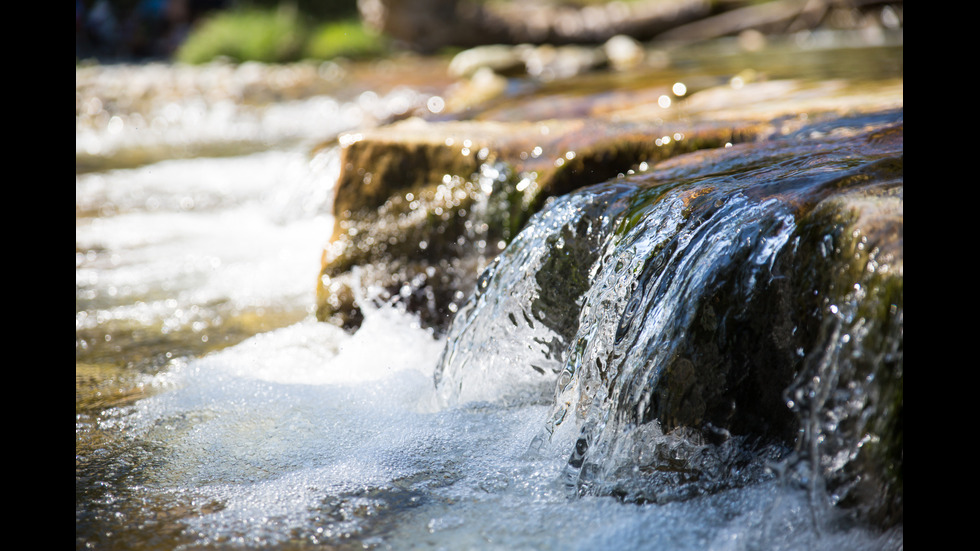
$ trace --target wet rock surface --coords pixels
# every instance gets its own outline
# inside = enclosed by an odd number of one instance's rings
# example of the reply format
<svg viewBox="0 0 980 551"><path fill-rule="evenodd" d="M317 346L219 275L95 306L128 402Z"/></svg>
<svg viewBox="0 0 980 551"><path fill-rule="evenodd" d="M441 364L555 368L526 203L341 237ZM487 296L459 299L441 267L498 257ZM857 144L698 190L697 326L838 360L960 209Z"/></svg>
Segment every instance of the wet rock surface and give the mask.
<svg viewBox="0 0 980 551"><path fill-rule="evenodd" d="M886 85L871 92L851 89L843 82L810 84L794 80L711 87L680 97L662 85L636 86L569 97L549 92L469 113L472 119L429 121L415 118L340 136L341 170L334 197L335 229L330 247L325 250L317 297L317 317L353 329L359 323L358 289L380 284L384 296L421 314L425 323L441 333L472 290L477 276L532 216L551 198L692 152L715 151L740 142L762 142L799 132L821 133L820 120L834 120L844 113L887 110L902 106L902 84Z"/></svg>
<svg viewBox="0 0 980 551"><path fill-rule="evenodd" d="M501 103L467 120L410 120L341 138L344 162L335 200L337 223L332 247L323 254L318 316L354 329L369 285L383 290L375 296L411 310L439 334L455 321L440 383L464 395L468 384L458 354L507 355L545 386L557 384L554 419L584 422L580 448L569 459L570 476L581 493L615 494L627 500L664 502L741 485L764 476L772 463L813 466L814 472L785 474L797 480L823 480L835 502L880 525L902 523L903 112L901 82L861 90L840 82L763 81L707 88L671 103L651 104L650 88L617 89L615 103L590 95L565 103L540 100L549 116L536 119L535 101L525 102L524 121ZM662 198L681 188L683 229L638 259L633 276L609 279L611 297L594 304L598 273L609 268L610 243L638 228L657 225ZM679 251L692 239L733 241L732 250L714 263L669 322L639 321L675 292L671 287L692 269ZM598 193L557 226L539 250L506 247L558 199L580 193ZM733 205L746 201L772 210L715 236L710 231ZM502 277L503 264L531 278L531 288L500 288L510 298L481 296L488 281ZM538 344L537 352L466 340L466 333L523 334ZM604 346L592 343L589 315L619 320ZM648 324L677 324L660 345L649 342ZM478 319L483 300L495 303L493 319ZM616 301L624 311L594 314ZM670 343L667 357L656 351Z"/></svg>
<svg viewBox="0 0 980 551"><path fill-rule="evenodd" d="M482 369L512 380L538 370L542 382L556 380L552 431L581 426L581 435L568 463L568 482L581 494L614 495L630 501L663 503L740 486L765 476L772 465L793 466L781 475L802 485L816 484L833 495L832 501L865 520L888 526L902 522L903 498L902 390L903 382L902 328L903 124L900 110L835 121L836 137L808 132L678 157L614 183L584 188L533 220L521 239L540 232L535 245L510 246L481 280L491 282L454 322L439 383L474 398L491 375L480 372L478 356L505 352L512 361L491 361ZM537 354L494 342L508 332L533 336L542 346ZM554 211L575 213L561 225L548 218ZM524 266L535 284L513 274Z"/></svg>
<svg viewBox="0 0 980 551"><path fill-rule="evenodd" d="M617 35L626 35L642 40L700 41L751 32L756 40L764 34L831 29L864 29L893 28L902 25L903 2L869 2L847 3L819 1L780 0L757 3L729 2L710 2L703 0L640 0L629 2L516 2L506 1L480 2L464 0L362 0L358 5L362 18L374 28L415 49L432 52L448 46L470 47L488 44L593 44L602 43Z"/></svg>
<svg viewBox="0 0 980 551"><path fill-rule="evenodd" d="M332 203L335 224L317 282L316 317L354 331L366 310L388 301L411 312L437 335L461 338L453 323L474 315L487 283L511 294L492 319L466 323L532 339L534 346L510 350L506 344L458 346L470 355L506 355L540 391L534 401L555 393L552 429L581 424L580 446L570 453L568 478L579 493L621 496L622 500L667 502L753 482L783 464L788 480L822 482L836 503L880 526L903 521L903 296L903 84L900 78L863 85L847 79L782 79L746 70L728 78L686 78L652 69L648 50L636 65L634 44L608 42L606 51L621 51L598 62L558 48L525 47L488 50L436 88L445 109L416 106L397 115L384 115L325 146L337 149L341 165ZM683 262L667 262L692 239L703 239L708 251L716 238L743 242L698 281L670 319L669 352L658 356L643 316L691 271ZM626 261L632 271L602 275L619 252L611 245L636 229L665 223L658 213L666 197L675 197L680 232ZM776 206L775 214L747 220L732 233L712 237L709 229L735 204ZM500 262L529 227L541 223L543 213L555 213L554 227L540 250ZM128 108L110 104L98 114L83 100L76 115L105 117ZM504 263L523 275L525 287L496 275ZM447 387L467 376L450 370L440 374ZM591 199L556 210L556 205L580 194ZM745 271L763 259L764 272ZM609 62L613 70L588 73ZM596 290L602 276L608 289Z"/></svg>
<svg viewBox="0 0 980 551"><path fill-rule="evenodd" d="M461 298L468 296L477 275L548 198L615 177L640 165L695 147L719 147L734 140L751 138L757 130L752 124L685 126L687 140L661 145L633 124L566 119L529 123L503 123L492 121L470 121L435 123L409 121L340 139L352 141L344 147L334 206L336 225L332 245L324 254L317 315L349 327L358 316L352 303L328 304L340 291L337 278L355 266L384 265L389 269L411 265L415 259L425 261L386 285L390 294L399 293L405 282L433 277L436 270L438 281L451 282L450 301L426 291L435 301L426 301L420 310L435 329L444 329ZM430 273L425 277L419 272L425 267Z"/></svg>
<svg viewBox="0 0 980 551"><path fill-rule="evenodd" d="M407 459L419 467L413 480L371 482L324 498L319 506L298 505L297 514L343 521L362 514L370 537L440 483L451 489L454 514L462 486L478 487L477 500L490 499L465 525L504 509L537 510L540 494L514 502L504 492L530 481L490 459L506 438L483 430L504 408L530 406L554 457L565 457L568 495L613 496L631 504L726 497L749 485L768 493L774 478L793 490L805 487L811 508L786 507L782 490L772 507L746 507L754 492L719 510L696 500L689 503L693 517L750 517L749 531L719 532L714 543L748 535L761 547L849 542L838 526L897 527L897 544L861 547L901 548L903 514L903 96L901 79L883 80L877 71L895 61L894 53L871 65L850 65L860 52L820 62L846 74L874 75L872 84L856 85L837 72L812 81L786 78L777 72L731 70L723 55L716 57L723 77L693 78L641 60L639 68L561 78L550 48L535 48L513 75L503 66L477 68L455 86L420 69L415 78L447 101L442 111L415 94L402 110L381 112L326 146L344 162L334 202L337 226L304 234L334 232L323 258L317 298L320 317L354 330L379 300L408 309L448 343L436 374L437 394L474 402L457 410L472 421L443 427L437 439L386 416L369 423L400 442L386 448L385 465ZM158 328L90 334L76 328L92 350L76 364L76 404L88 414L141 402L145 389L109 362L129 340L152 354L175 351L172 344L155 341ZM178 519L222 510L235 500L147 508L144 494L92 479L80 500L135 494L88 531L126 544L148 537L124 519L169 517ZM287 454L259 477L288 478L297 470L291 446L275 446L276 438L305 431L291 420L269 424L297 394L288 393L255 402L267 383L235 393L229 415L264 428L259 438ZM336 414L355 423L337 432L312 399L302 425L328 429L298 442L319 462L325 437L344 432L339 448L362 438L365 421L391 398L371 392L378 401ZM75 120L103 126L116 115L126 124L166 106L169 100L147 88L145 109L115 99L96 107L83 92ZM307 314L306 303L277 322L271 310L221 321L234 340L292 322ZM174 437L173 418L186 433L198 422L184 412L150 420L153 440L177 452L210 448ZM342 369L361 369L378 347L369 330L349 336L328 326L329 334L360 339L364 348L346 356ZM82 476L96 472L107 446L96 434L83 453ZM136 456L150 466L161 463L160 449L135 438ZM601 500L574 500L559 496L549 518ZM218 348L214 334L206 346L195 329L189 356ZM433 514L423 507L420 540L431 542ZM336 352L330 349L309 364L310 373L320 373ZM522 431L519 449L534 461L536 440ZM495 463L477 474L457 467L472 460ZM369 544L344 533L318 543ZM665 539L706 528L681 522ZM304 124L317 125L311 104L300 106ZM251 426L238 446L245 455L252 452ZM454 432L481 444L454 448ZM125 453L117 464L128 479L133 464ZM802 524L821 532L830 520L830 534L801 535ZM202 388L228 389L204 373ZM549 489L562 464L559 459L546 474ZM347 392L317 402L351 403ZM478 394L496 379L507 390ZM415 354L405 339L389 347ZM319 485L325 470L317 468L308 479ZM299 530L320 535L320 521ZM542 525L533 521L522 528L537 535ZM567 523L553 526L568 542ZM750 520L774 513L761 527ZM194 471L194 456L178 464ZM431 347L430 334L412 332ZM245 479L258 472L246 462ZM295 272L277 262L272 271ZM299 484L274 487L292 493Z"/></svg>

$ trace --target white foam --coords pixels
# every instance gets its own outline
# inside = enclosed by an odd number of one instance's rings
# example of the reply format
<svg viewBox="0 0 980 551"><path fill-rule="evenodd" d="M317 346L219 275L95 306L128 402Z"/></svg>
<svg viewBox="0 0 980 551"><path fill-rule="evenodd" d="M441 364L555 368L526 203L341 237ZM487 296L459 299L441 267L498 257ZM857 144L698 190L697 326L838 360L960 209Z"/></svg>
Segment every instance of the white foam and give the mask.
<svg viewBox="0 0 980 551"><path fill-rule="evenodd" d="M199 321L189 313L211 305L224 304L223 313L268 306L303 311L311 303L322 250L334 224L325 198L333 187L338 169L335 163L292 153L275 152L231 159L203 159L165 162L131 170L121 170L76 178L76 204L88 209L99 204L119 214L76 220L76 250L88 252L76 254L77 327L113 319L126 319L148 324L163 323L166 329ZM321 198L313 205L310 198Z"/></svg>
<svg viewBox="0 0 980 551"><path fill-rule="evenodd" d="M327 324L309 321L258 336L203 358L177 364L156 379L163 391L138 403L121 422L127 433L150 442L156 450L156 466L150 474L152 492L189 497L200 503L221 502L221 509L188 521L203 540L241 537L251 541L286 538L293 529L313 533L318 527L309 514L330 497L374 487L390 487L394 481L408 477L458 481L444 491L465 500L500 490L541 493L552 485L562 460L556 453L542 465L522 459L546 412L543 406L509 409L437 409L432 372L444 344L402 312L386 307L369 313L361 330L352 335ZM326 528L338 531L336 522Z"/></svg>

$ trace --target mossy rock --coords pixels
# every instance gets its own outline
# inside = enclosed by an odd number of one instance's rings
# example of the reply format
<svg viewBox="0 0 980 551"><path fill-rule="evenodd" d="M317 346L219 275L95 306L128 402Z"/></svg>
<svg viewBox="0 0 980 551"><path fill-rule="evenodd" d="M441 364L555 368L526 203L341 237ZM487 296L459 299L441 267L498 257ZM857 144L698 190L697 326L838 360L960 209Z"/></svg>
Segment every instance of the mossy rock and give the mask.
<svg viewBox="0 0 980 551"><path fill-rule="evenodd" d="M683 204L684 229L643 254L636 284L627 296L656 297L662 290L647 286L685 276L665 271L686 263L665 260L736 195L755 205L773 203L759 225L781 227L792 218L792 230L767 271L751 271L758 248L733 246L722 263L712 263L709 279L702 280L676 339L663 344L671 355L661 364L664 347L651 348L644 361L663 370L627 370L614 350L646 350L650 343L625 339L594 346L598 355L575 359L573 373L580 377L577 402L595 408L596 396L616 396L616 424L641 427L656 424L658 434L670 434L698 450L708 446L745 446L743 457L756 457L763 446L792 450L818 470L838 504L883 527L903 521L902 333L903 313L903 131L900 113L892 113L869 132L811 139L809 131L790 137L679 156L622 182L636 187L624 209L598 210L595 215L619 218L615 239L621 239L640 224L657 224L655 207L667 198ZM533 309L542 319L565 320L554 329L568 342L579 344L577 312L597 260L595 236L583 231L564 231L554 238L563 242L535 276L548 291L536 300ZM650 500L649 492L664 490L657 485L614 482L613 494ZM690 485L700 485L695 455L691 465L647 464L649 472L685 472ZM867 119L840 120L840 129L863 127ZM608 488L605 481L588 480L585 487ZM597 464L587 458L579 463L584 473ZM605 325L586 334L613 335ZM725 488L724 477L701 477ZM588 434L583 441L595 443L607 436ZM618 313L608 311L598 323L607 324ZM630 307L625 305L619 324L622 328ZM614 445L603 439L600 451Z"/></svg>
<svg viewBox="0 0 980 551"><path fill-rule="evenodd" d="M339 137L343 160L334 200L335 228L323 259L317 294L317 317L356 329L358 317L354 289L372 284L348 273L355 268L373 266L372 273L392 272L399 275L386 276L382 295L420 294L426 297L422 320L441 332L470 291L478 273L550 198L697 152L716 152L692 157L689 163L712 163L728 145L750 142L767 143L812 128L823 120L838 121L842 111L874 113L901 105L902 85L885 85L874 91L852 89L840 83L812 84L799 81L751 82L739 89L723 85L695 91L665 109L657 100L665 91L662 83L643 78L619 88L610 96L607 77L597 76L595 81L578 82L582 94L567 95L560 85L532 96L475 107L468 120L424 121L416 118ZM802 154L808 145L802 140L799 152L787 151L788 156ZM432 287L447 281L448 288Z"/></svg>
<svg viewBox="0 0 980 551"><path fill-rule="evenodd" d="M665 130L633 123L563 120L516 123L484 121L425 122L415 119L341 138L341 171L334 200L335 226L330 245L324 253L317 295L317 317L354 329L360 316L350 286L353 277L345 274L356 267L385 266L388 272L402 272L384 286L389 297L400 292L405 282L435 279L447 282L448 287L423 291L435 300L424 309L423 321L441 330L472 289L476 276L537 211L552 197L629 172L643 163L651 163L701 147L720 147L735 140L750 139L767 126L758 123L686 125L686 140L660 145L653 136Z"/></svg>
<svg viewBox="0 0 980 551"><path fill-rule="evenodd" d="M881 526L903 523L904 490L903 389L904 361L903 328L904 319L903 184L889 182L826 199L804 221L796 262L801 284L796 291L805 298L809 324L800 323L800 333L810 339L812 348L823 346L828 351L821 359L802 364L797 380L786 392L804 431L797 448L805 455L818 451L818 467L838 503ZM829 378L823 366L832 361L836 368Z"/></svg>

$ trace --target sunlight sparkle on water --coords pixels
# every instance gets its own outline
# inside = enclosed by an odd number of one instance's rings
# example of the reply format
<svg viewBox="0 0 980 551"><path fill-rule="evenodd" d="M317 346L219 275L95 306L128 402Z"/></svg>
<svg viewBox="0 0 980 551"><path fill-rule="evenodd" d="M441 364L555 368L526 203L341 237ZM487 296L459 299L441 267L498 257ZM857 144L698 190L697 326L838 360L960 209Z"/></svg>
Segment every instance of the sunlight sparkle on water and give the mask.
<svg viewBox="0 0 980 551"><path fill-rule="evenodd" d="M433 96L428 99L426 104L429 111L436 114L440 113L444 110L445 106L445 101L442 97L438 96Z"/></svg>
<svg viewBox="0 0 980 551"><path fill-rule="evenodd" d="M310 308L326 242L334 230L331 205L342 148L363 139L357 129L412 110L440 114L446 107L443 97L399 88L390 94L367 92L346 103L321 96L254 109L226 98L198 96L160 103L139 113L112 111L114 103L77 95L76 146L79 157L173 146L166 154L207 146L245 143L267 154L159 162L139 158L138 168L76 174L76 332L76 351L129 346L134 339L116 326L141 327L154 343L184 332L199 341L219 341L213 330L239 314L242 332L280 306L306 315L199 354L167 348L165 365L138 378L141 397L120 407L91 406L76 417L76 486L89 484L76 506L76 532L88 520L87 546L109 533L117 548L137 549L151 538L162 548L282 548L297 545L509 550L514 549L829 550L870 551L902 545L842 523L801 488L770 478L689 499L640 505L607 495L571 495L561 478L582 427L575 418L579 400L554 408L555 382L574 393L580 372L567 371L549 324L556 316L521 308L544 289L533 275L548 261L543 253L576 251L568 231L546 248L531 246L551 229L576 229L585 204L548 197L541 220L507 241L489 233L485 219L465 220L470 238L457 245L503 249L511 268L478 281L483 307L495 313L468 326L486 345L449 348L449 338L423 328L418 318L380 297L377 282L354 291L364 319L356 333L313 320ZM514 182L518 191L535 193L537 174L510 174L507 166L484 162L471 188L447 174L437 192L442 200L463 202L474 191L494 193ZM486 162L491 156L482 144L456 137L444 142ZM415 216L428 211L428 195L403 191L391 201L405 201ZM263 78L261 65L214 69L233 72L242 93L249 78ZM469 362L435 384L437 368L448 353ZM620 287L638 249L613 272L589 272ZM690 92L678 81L657 102L665 110ZM578 319L586 329L605 303L587 299ZM564 148L553 152L556 165L577 165L583 158ZM458 290L448 310L462 314L474 308ZM656 143L669 149L685 136L663 129ZM336 135L338 144L312 156L308 145ZM321 75L337 81L345 68L333 63L319 65ZM752 259L768 259L777 242L746 238L766 253ZM707 287L707 273L679 270L697 276L690 289ZM409 298L418 288L406 283L393 294ZM787 400L791 409L806 401L802 389ZM658 166L651 158L632 167L642 173ZM543 148L527 146L523 159L545 155ZM724 239L703 241L706 250L724 249ZM661 224L680 224L679 214L654 218ZM369 229L342 225L341 230L364 237ZM546 353L541 373L526 368ZM857 342L862 334L848 331L840 341ZM423 237L417 246L431 252L434 241ZM651 307L650 332L662 320ZM343 283L324 275L320 281L327 287ZM111 480L116 470L126 472L127 480ZM549 418L560 426L548 437ZM681 304L669 294L661 303ZM592 222L613 224L611 215Z"/></svg>

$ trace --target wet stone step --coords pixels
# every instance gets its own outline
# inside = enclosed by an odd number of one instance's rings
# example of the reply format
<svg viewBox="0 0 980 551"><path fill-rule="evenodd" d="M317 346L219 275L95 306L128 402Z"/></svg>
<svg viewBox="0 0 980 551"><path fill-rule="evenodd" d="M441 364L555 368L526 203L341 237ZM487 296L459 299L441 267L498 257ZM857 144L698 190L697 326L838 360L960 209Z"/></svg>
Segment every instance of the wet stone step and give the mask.
<svg viewBox="0 0 980 551"><path fill-rule="evenodd" d="M793 81L746 83L709 88L658 105L646 87L622 90L611 104L606 93L584 94L575 103L565 98L565 107L546 113L554 118L537 119L534 99L523 98L528 120L493 120L493 112L484 112L481 119L430 121L415 118L340 136L335 146L341 149L341 170L334 196L335 228L324 254L317 289L317 317L353 330L359 325L361 305L369 288L381 289L380 298L397 302L421 316L422 322L441 333L473 289L477 276L549 199L585 187L653 168L658 163L698 152L723 150L734 144L786 138L811 139L832 130L838 134L860 132L894 119L895 110L901 108L902 87L889 85L869 90L853 89L842 83L809 84ZM860 115L860 128L834 124L843 114ZM513 111L503 119L514 119Z"/></svg>

